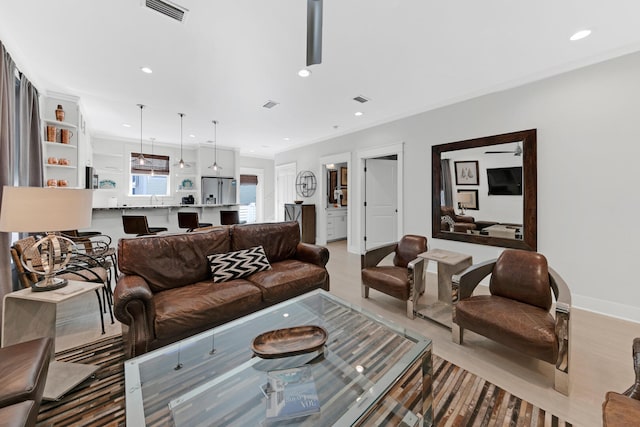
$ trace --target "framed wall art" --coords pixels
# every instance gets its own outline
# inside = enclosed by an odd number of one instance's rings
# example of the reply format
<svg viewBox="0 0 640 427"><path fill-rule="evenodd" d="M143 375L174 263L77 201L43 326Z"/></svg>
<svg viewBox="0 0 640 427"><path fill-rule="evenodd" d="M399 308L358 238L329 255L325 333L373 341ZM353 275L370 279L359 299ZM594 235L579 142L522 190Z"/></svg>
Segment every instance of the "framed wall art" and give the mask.
<svg viewBox="0 0 640 427"><path fill-rule="evenodd" d="M478 161L454 161L456 180L456 185L479 185L478 166Z"/></svg>
<svg viewBox="0 0 640 427"><path fill-rule="evenodd" d="M471 210L479 210L478 194L478 190L468 190L466 189L462 190L461 189L457 190L458 196L457 201L462 204L464 209Z"/></svg>

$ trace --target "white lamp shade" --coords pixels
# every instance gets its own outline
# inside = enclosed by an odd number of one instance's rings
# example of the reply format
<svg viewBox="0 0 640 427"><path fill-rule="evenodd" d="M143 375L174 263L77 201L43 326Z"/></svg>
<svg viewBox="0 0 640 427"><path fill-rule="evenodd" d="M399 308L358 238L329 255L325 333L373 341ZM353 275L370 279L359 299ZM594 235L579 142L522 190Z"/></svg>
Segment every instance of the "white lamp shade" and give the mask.
<svg viewBox="0 0 640 427"><path fill-rule="evenodd" d="M90 227L92 218L92 190L78 189L69 189L45 187L18 187L4 186L3 191L0 215L0 232L48 232L80 229Z"/></svg>
<svg viewBox="0 0 640 427"><path fill-rule="evenodd" d="M459 193L457 194L458 200L459 203L463 205L467 205L472 203L472 194L467 192L468 193Z"/></svg>

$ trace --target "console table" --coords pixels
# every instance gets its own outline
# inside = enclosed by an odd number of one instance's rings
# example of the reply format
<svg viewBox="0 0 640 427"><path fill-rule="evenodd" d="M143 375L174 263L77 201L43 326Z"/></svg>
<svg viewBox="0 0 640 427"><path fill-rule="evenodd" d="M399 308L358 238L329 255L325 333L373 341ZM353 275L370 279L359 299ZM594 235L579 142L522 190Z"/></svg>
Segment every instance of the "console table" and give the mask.
<svg viewBox="0 0 640 427"><path fill-rule="evenodd" d="M452 276L462 271L472 265L472 257L468 255L441 249L434 249L417 255L426 260L425 269L428 265L428 261L434 261L438 263L438 278L437 301L422 305L418 302L414 307L414 315L435 321L449 328L452 328Z"/></svg>
<svg viewBox="0 0 640 427"><path fill-rule="evenodd" d="M67 286L52 291L34 292L29 288L6 294L3 301L2 336L2 347L42 337L52 337L55 343L57 305L88 292L93 292L102 288L103 283L84 282L69 280ZM43 396L47 400L58 400L68 391L90 376L98 369L98 365L87 365L78 363L58 362L54 360L55 344L52 348L51 359Z"/></svg>

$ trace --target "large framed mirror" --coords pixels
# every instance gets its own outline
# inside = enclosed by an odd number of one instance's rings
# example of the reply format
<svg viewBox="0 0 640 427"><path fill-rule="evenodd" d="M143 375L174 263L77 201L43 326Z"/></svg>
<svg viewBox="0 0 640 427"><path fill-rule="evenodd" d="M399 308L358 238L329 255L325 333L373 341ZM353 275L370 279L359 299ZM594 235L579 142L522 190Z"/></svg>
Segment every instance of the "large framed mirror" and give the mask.
<svg viewBox="0 0 640 427"><path fill-rule="evenodd" d="M537 150L536 129L521 131L432 146L432 237L488 245L537 251Z"/></svg>

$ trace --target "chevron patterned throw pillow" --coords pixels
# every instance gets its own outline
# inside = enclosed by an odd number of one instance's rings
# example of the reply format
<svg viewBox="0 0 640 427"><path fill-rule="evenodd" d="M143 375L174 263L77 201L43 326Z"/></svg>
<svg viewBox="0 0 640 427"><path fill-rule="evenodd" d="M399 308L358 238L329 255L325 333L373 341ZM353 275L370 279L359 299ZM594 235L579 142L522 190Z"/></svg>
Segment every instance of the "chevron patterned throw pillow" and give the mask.
<svg viewBox="0 0 640 427"><path fill-rule="evenodd" d="M248 249L220 254L207 255L214 283L219 283L234 279L246 277L254 273L271 269L271 266L267 258L262 246L256 246Z"/></svg>

